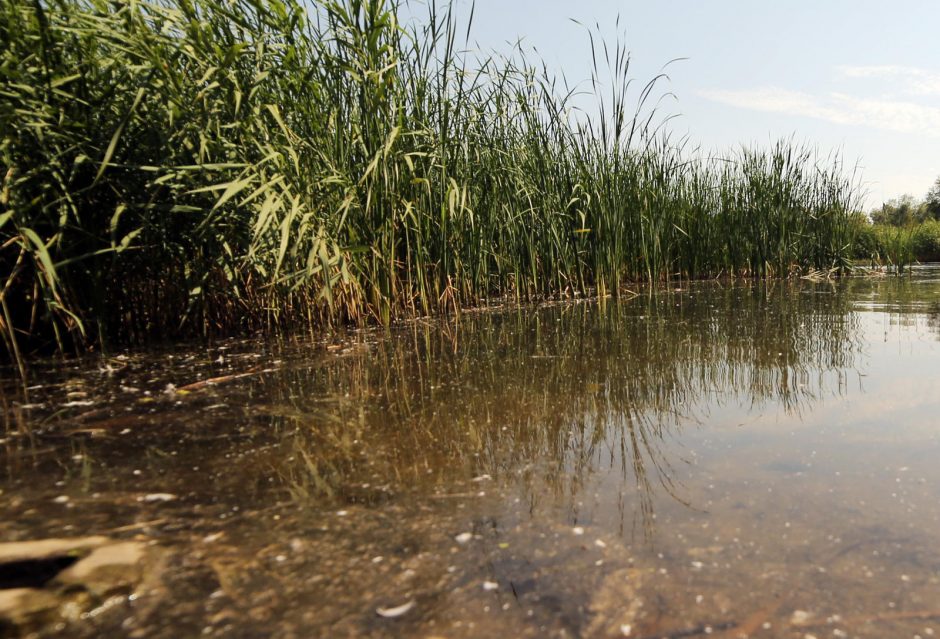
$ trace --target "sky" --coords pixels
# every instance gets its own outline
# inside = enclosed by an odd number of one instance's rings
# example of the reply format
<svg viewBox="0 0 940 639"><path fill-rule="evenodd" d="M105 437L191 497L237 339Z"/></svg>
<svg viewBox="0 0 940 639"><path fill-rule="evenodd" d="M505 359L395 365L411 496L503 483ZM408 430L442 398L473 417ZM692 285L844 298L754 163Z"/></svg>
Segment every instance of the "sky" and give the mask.
<svg viewBox="0 0 940 639"><path fill-rule="evenodd" d="M720 151L745 144L769 145L782 137L808 143L824 155L839 151L848 169L859 168L868 209L906 193L922 199L940 172L940 0L777 0L491 0L476 0L470 39L470 50L507 52L521 38L523 46L536 50L549 66L572 81L589 79L592 65L586 26L595 26L610 43L620 36L631 53L631 72L639 87L658 74L671 59L684 58L665 67L669 80L657 85L661 94L675 94L663 103L664 112L677 116L667 124L673 135L683 135L706 151ZM459 14L466 18L470 14L471 0L454 0Z"/></svg>

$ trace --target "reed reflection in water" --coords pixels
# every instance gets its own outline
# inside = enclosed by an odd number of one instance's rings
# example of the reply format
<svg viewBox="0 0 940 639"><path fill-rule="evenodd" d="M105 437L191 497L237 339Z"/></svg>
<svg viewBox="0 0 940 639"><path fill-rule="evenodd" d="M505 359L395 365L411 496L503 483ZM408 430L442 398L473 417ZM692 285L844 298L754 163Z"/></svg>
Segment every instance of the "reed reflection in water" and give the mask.
<svg viewBox="0 0 940 639"><path fill-rule="evenodd" d="M687 504L674 467L682 462L682 430L706 424L715 410L732 404L748 411L779 410L796 418L824 394L842 394L861 350L855 315L845 291L818 284L780 283L732 286L709 286L604 304L588 303L548 305L536 310L467 314L449 325L413 323L385 338L316 368L289 369L273 382L274 425L281 431L295 433L293 461L280 469L296 498L361 504L390 499L394 493L437 494L452 490L455 478L489 477L522 485L531 509L547 501L575 518L579 496L592 476L618 471L623 479L618 505L622 518L637 517L648 534L657 489Z"/></svg>

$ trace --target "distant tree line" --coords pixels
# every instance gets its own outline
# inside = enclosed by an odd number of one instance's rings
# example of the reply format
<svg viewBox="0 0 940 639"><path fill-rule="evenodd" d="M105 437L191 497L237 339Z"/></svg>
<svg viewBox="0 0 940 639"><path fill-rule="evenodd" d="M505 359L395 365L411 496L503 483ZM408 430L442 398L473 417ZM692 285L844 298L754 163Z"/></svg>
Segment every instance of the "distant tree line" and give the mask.
<svg viewBox="0 0 940 639"><path fill-rule="evenodd" d="M890 263L900 268L913 262L940 261L940 177L938 177L922 201L911 195L905 195L890 200L866 214L859 212L852 218L855 230L853 255L859 259L869 259Z"/></svg>
<svg viewBox="0 0 940 639"><path fill-rule="evenodd" d="M869 217L874 224L882 224L894 226L905 226L922 223L928 220L940 220L940 177L938 177L923 200L918 200L913 196L909 194L889 200L869 213Z"/></svg>

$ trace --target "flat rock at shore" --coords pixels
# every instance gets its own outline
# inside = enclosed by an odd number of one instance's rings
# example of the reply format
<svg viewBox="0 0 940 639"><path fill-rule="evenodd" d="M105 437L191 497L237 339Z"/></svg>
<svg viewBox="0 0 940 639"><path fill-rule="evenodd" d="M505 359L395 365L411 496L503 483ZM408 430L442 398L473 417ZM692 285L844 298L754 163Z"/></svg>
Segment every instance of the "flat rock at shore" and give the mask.
<svg viewBox="0 0 940 639"><path fill-rule="evenodd" d="M95 616L124 603L147 583L152 584L158 579L161 553L155 546L144 541L113 540L101 535L69 539L48 539L0 544L0 635L18 636L52 625L66 624Z"/></svg>

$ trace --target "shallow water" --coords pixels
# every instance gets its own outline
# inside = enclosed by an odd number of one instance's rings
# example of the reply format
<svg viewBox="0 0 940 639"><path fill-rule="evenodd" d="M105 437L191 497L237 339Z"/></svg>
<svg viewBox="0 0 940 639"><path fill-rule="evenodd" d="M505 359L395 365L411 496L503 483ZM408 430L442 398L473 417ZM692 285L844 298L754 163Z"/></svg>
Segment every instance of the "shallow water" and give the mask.
<svg viewBox="0 0 940 639"><path fill-rule="evenodd" d="M26 393L11 379L3 387L5 429L0 430L0 538L10 541L97 534L152 543L167 551L158 582L98 614L48 622L39 635L166 637L201 636L634 637L928 637L940 628L940 269L924 267L908 278L854 278L839 282L702 283L603 305L585 302L464 314L457 322L418 321L386 331L349 332L331 341L239 342L41 367Z"/></svg>

